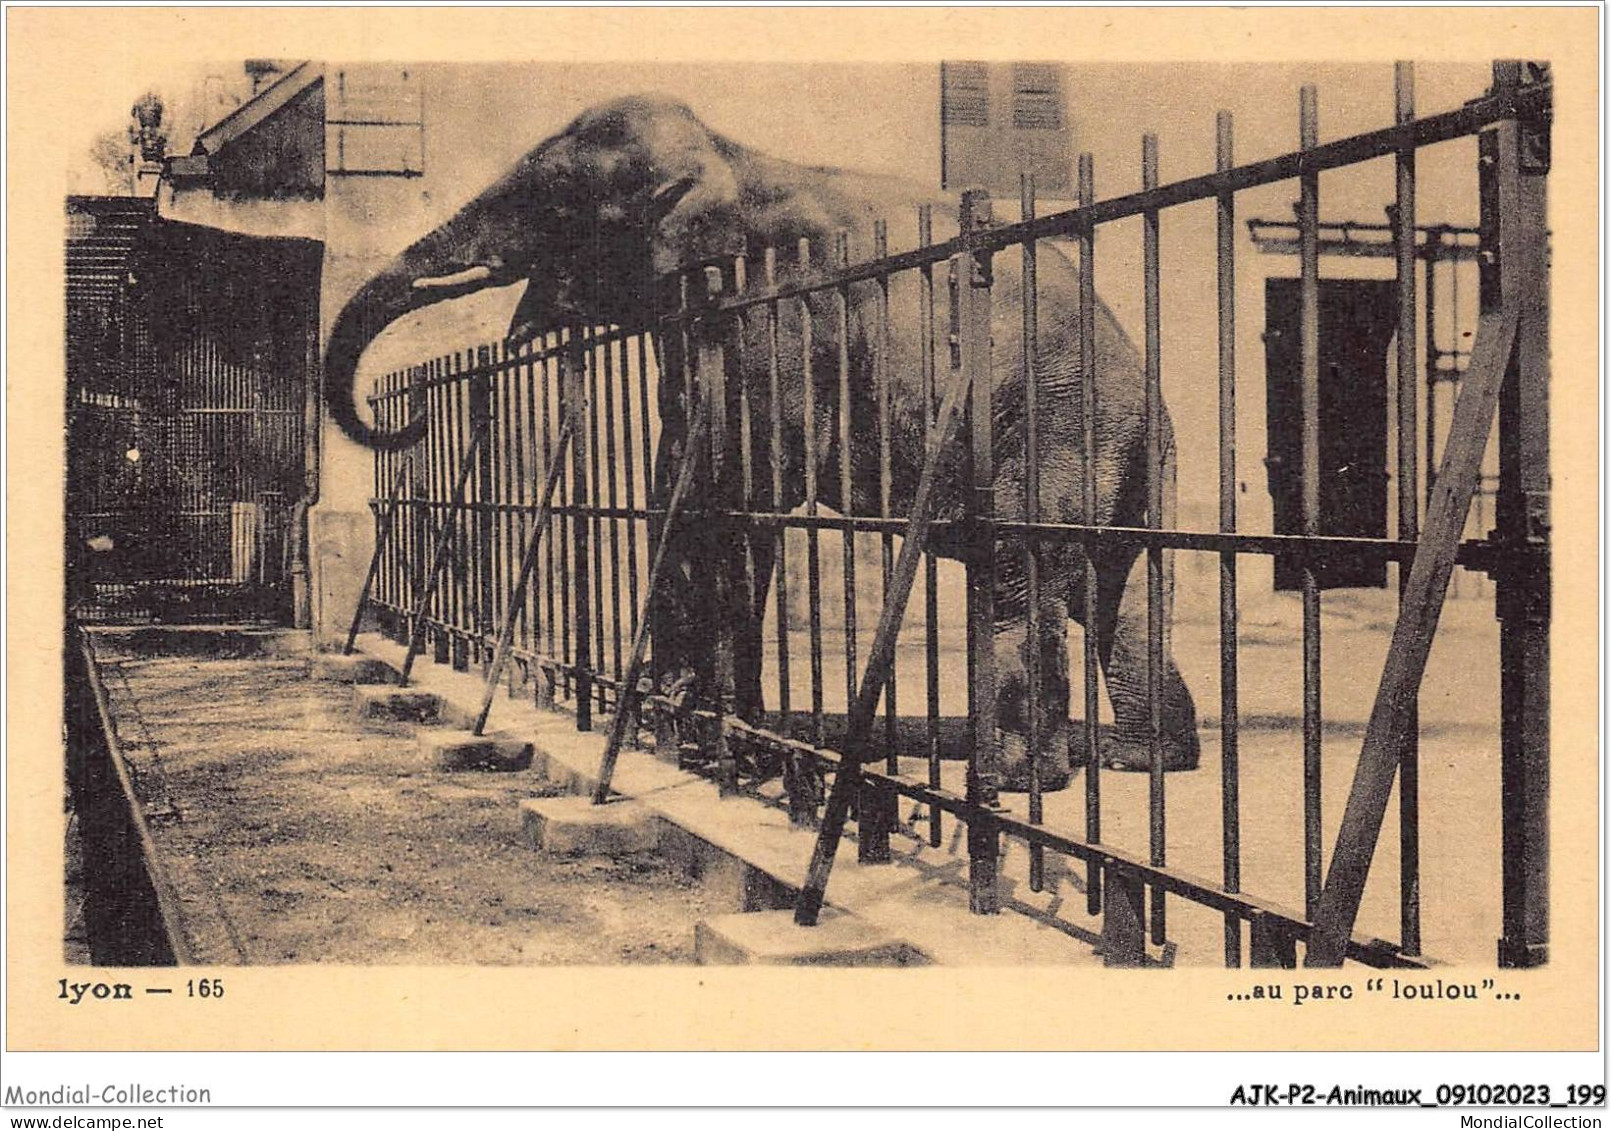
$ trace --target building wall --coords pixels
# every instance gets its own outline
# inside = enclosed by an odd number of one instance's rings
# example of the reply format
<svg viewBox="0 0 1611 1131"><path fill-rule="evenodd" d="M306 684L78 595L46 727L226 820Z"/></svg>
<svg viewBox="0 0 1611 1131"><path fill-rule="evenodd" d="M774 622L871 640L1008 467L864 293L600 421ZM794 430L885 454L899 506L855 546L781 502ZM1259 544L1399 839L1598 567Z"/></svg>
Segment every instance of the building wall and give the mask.
<svg viewBox="0 0 1611 1131"><path fill-rule="evenodd" d="M744 143L791 159L905 175L937 186L940 172L938 64L641 65L591 64L430 65L418 68L424 119L423 171L418 177L329 175L326 187L326 247L321 319L326 333L346 298L391 256L468 201L532 147L598 100L641 90L683 97L711 127ZM1141 133L1157 133L1165 183L1213 169L1216 109L1234 113L1239 164L1297 148L1298 88L1307 81L1318 85L1322 141L1388 125L1393 120L1392 66L1072 63L1066 85L1076 145L1093 153L1099 198L1139 189ZM1212 528L1217 514L1217 356L1213 204L1208 202L1167 212L1162 224L1161 372L1180 447L1180 521L1186 526ZM1238 196L1238 494L1243 530L1269 530L1271 519L1264 469L1263 278L1297 273L1296 258L1257 256L1242 221L1249 217L1290 219L1298 185L1286 183ZM510 288L434 307L393 327L371 349L359 381L390 368L491 340L503 332L520 289ZM1420 159L1420 221L1470 223L1476 219L1474 141L1425 150ZM1143 336L1140 221L1105 227L1098 241L1097 288L1138 343ZM362 513L371 490L370 457L326 425L322 511L348 516L328 522L349 532L369 529L349 516ZM1393 193L1392 161L1321 177L1321 218L1381 221ZM1418 67L1418 107L1423 114L1452 108L1487 89L1486 64ZM331 584L318 587L331 624L347 617L369 549L359 544L327 554ZM1210 614L1214 564L1206 555L1180 555L1181 615ZM1391 260L1326 260L1324 274L1390 277ZM1268 561L1253 558L1242 570L1244 588L1254 597L1271 589ZM1012 217L1017 204L1003 201L996 214Z"/></svg>

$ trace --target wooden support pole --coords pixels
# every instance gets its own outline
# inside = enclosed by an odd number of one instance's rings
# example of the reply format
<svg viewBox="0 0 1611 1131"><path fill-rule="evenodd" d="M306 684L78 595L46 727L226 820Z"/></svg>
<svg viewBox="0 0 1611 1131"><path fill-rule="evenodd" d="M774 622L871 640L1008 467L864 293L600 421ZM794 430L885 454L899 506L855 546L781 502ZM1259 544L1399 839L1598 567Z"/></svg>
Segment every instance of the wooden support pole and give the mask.
<svg viewBox="0 0 1611 1131"><path fill-rule="evenodd" d="M612 718L592 800L594 804L605 804L609 799L615 766L629 726L634 724L637 703L641 700L638 684L644 668L651 623L650 612L654 605L656 593L668 566L668 549L702 454L712 415L720 409L707 394L703 407L690 409L694 414L693 426L687 437L681 464L660 528L660 533L645 589L643 609L619 690L616 711Z"/></svg>
<svg viewBox="0 0 1611 1131"><path fill-rule="evenodd" d="M478 736L483 734L495 695L496 688L509 658L516 623L524 608L527 588L536 563L542 536L549 524L554 493L558 483L560 467L575 430L575 418L567 416L563 422L554 459L550 462L540 498L538 511L523 552L518 574L509 594L506 613L498 635L494 657L486 677L482 704L472 732Z"/></svg>
<svg viewBox="0 0 1611 1131"><path fill-rule="evenodd" d="M1483 453L1493 422L1501 382L1515 343L1517 320L1515 310L1502 310L1481 316L1469 366L1458 397L1431 504L1406 588L1341 826L1308 941L1305 966L1340 966L1354 925L1411 717L1478 477Z"/></svg>
<svg viewBox="0 0 1611 1131"><path fill-rule="evenodd" d="M1252 918L1250 933L1250 965L1254 968L1293 968L1297 967L1295 940L1292 933L1266 915L1256 913Z"/></svg>
<svg viewBox="0 0 1611 1131"><path fill-rule="evenodd" d="M395 526L397 513L401 506L401 497L404 481L412 468L412 455L401 460L386 500L387 505L380 518L374 550L355 608L353 618L342 650L343 654L352 654L360 628L363 615L382 560L391 547L391 533Z"/></svg>
<svg viewBox="0 0 1611 1131"><path fill-rule="evenodd" d="M1417 370L1416 277L1416 151L1406 146L1396 157L1396 201L1391 211L1398 292L1397 366L1397 539L1412 542L1418 537L1419 517L1416 374ZM1419 834L1419 722L1417 709L1406 725L1407 740L1400 754L1399 785L1401 946L1407 954L1421 953ZM1395 64L1395 121L1402 124L1414 119L1414 68L1409 62ZM1408 582L1408 568L1398 566L1398 586L1401 596Z"/></svg>
<svg viewBox="0 0 1611 1131"><path fill-rule="evenodd" d="M436 592L443 565L446 561L453 541L452 511L460 502L470 473L475 465L475 457L485 433L477 431L461 461L456 484L447 502L448 516L438 529L430 565L415 603L415 609L425 610ZM406 687L423 637L427 620L422 614L414 626L399 677L399 685Z"/></svg>
<svg viewBox="0 0 1611 1131"><path fill-rule="evenodd" d="M1109 866L1104 868L1103 893L1102 950L1104 966L1122 968L1139 967L1145 964L1146 922L1144 911L1145 886L1138 875L1123 868Z"/></svg>
<svg viewBox="0 0 1611 1131"><path fill-rule="evenodd" d="M852 799L857 795L873 717L892 661L897 635L924 551L935 509L941 464L956 437L970 386L971 367L963 366L955 370L927 438L926 453L901 550L885 598L859 690L850 707L844 751L824 811L806 881L795 906L794 921L803 927L816 925ZM964 280L972 278L972 253L962 253Z"/></svg>

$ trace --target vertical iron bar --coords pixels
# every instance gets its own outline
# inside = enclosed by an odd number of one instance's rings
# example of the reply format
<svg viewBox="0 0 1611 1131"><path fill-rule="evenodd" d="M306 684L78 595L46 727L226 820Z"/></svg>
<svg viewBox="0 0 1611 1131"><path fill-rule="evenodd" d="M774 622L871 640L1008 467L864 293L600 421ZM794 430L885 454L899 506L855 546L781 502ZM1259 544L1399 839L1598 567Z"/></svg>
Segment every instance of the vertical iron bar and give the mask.
<svg viewBox="0 0 1611 1131"><path fill-rule="evenodd" d="M1437 266L1440 258L1442 234L1438 228L1432 228L1427 234L1425 250L1424 315L1424 353L1423 360L1426 404L1424 441L1425 449L1425 505L1430 506L1437 466L1436 455L1437 388L1439 375L1437 371L1438 353L1436 326L1436 286ZM1457 260L1448 265L1451 272L1457 268Z"/></svg>
<svg viewBox="0 0 1611 1131"><path fill-rule="evenodd" d="M562 665L569 657L569 569L567 563L569 516L560 514L549 534L545 569L548 636L547 654ZM555 458L552 442L552 421L555 401L563 389L553 376L563 345L559 332L546 336L542 364L542 440L544 473ZM567 466L561 460L559 497L569 506L574 500ZM569 685L557 677L542 680L540 690L548 699L547 706L553 706L553 692Z"/></svg>
<svg viewBox="0 0 1611 1131"><path fill-rule="evenodd" d="M484 619L486 631L478 643L484 673L496 654L493 643L504 620L503 605L509 591L506 574L506 534L508 493L505 489L509 463L507 428L508 399L503 384L504 363L503 344L500 339L488 345L488 371L484 377L489 389L491 427L486 459L490 469L488 493L482 504L486 525L486 536L490 538L492 551L486 586L489 598Z"/></svg>
<svg viewBox="0 0 1611 1131"><path fill-rule="evenodd" d="M513 600L514 574L518 567L517 547L523 545L523 540L518 540L518 528L525 520L525 513L518 507L515 468L521 458L518 448L516 421L519 408L518 371L518 350L500 342L502 352L499 373L500 389L497 402L503 419L503 439L500 463L501 535L504 572L500 580L500 615L517 623L524 618L513 615L515 607Z"/></svg>
<svg viewBox="0 0 1611 1131"><path fill-rule="evenodd" d="M1405 145L1396 156L1396 199L1393 211L1398 307L1397 352L1397 539L1414 542L1418 537L1417 401L1415 375L1417 371L1415 290L1416 278L1416 152L1413 145ZM1408 954L1421 953L1419 834L1418 741L1418 710L1412 710L1399 766L1400 810L1400 899L1401 949ZM1410 62L1395 63L1395 121L1400 124L1414 120L1414 67ZM1409 566L1401 562L1397 567L1400 606L1408 582Z"/></svg>
<svg viewBox="0 0 1611 1131"><path fill-rule="evenodd" d="M623 673L622 660L620 521L615 514L618 504L617 431L619 426L615 403L615 376L612 343L606 339L601 346L603 371L600 379L603 387L604 453L606 484L606 504L612 513L607 520L609 540L610 606L611 621L610 630L612 673L618 682L617 708L622 700L619 685Z"/></svg>
<svg viewBox="0 0 1611 1131"><path fill-rule="evenodd" d="M391 547L384 542L381 536L385 521L381 506L384 491L391 478L393 453L377 450L373 458L373 501L371 506L375 527L374 551L370 567L371 587L377 590L384 601L389 595L388 587L391 578L393 563L390 552ZM390 377L389 373L382 376L377 383L379 396L372 399L377 426L390 430L392 426L389 400L385 399L390 390ZM359 601L355 609L354 626L359 625L367 595L362 589ZM349 631L349 640L355 639L356 631ZM344 653L351 653L349 646L344 649Z"/></svg>
<svg viewBox="0 0 1611 1131"><path fill-rule="evenodd" d="M839 510L844 517L849 518L854 511L852 446L853 430L852 392L850 376L850 345L851 325L849 284L842 284L835 288L838 390ZM857 681L856 669L857 643L855 532L847 527L842 530L843 596L844 611L843 622L845 669L846 710L854 699ZM849 233L838 232L835 246L835 268L844 272L849 266Z"/></svg>
<svg viewBox="0 0 1611 1131"><path fill-rule="evenodd" d="M814 519L819 512L817 413L813 358L813 323L809 294L802 294L798 302L801 321L801 362L803 393L803 434L805 498L806 514ZM827 746L824 712L824 686L821 608L821 585L818 529L813 525L806 530L807 542L809 648L813 729L812 742L819 749ZM798 241L798 268L802 278L807 277L810 271L811 251L809 240L803 238Z"/></svg>
<svg viewBox="0 0 1611 1131"><path fill-rule="evenodd" d="M1159 211L1151 209L1143 213L1143 270L1144 274L1146 473L1148 527L1163 529L1163 461L1161 372ZM1149 839L1151 863L1161 867L1166 861L1166 811L1164 759L1161 729L1164 649L1163 549L1153 544L1146 548L1147 596L1147 688L1149 723ZM1142 167L1143 191L1157 188L1159 180L1157 135L1147 133L1143 138ZM1150 923L1153 944L1162 946L1166 935L1166 903L1163 891L1155 885L1151 888Z"/></svg>
<svg viewBox="0 0 1611 1131"><path fill-rule="evenodd" d="M777 300L767 303L766 314L771 495L771 508L774 513L784 513L784 468L785 464L780 347L780 320ZM773 546L777 646L779 733L792 736L792 726L787 525L780 525L770 536ZM803 756L787 755L785 774L791 824L808 825L815 816L815 791L810 788L812 763ZM763 256L763 285L770 291L777 286L776 249L767 246Z"/></svg>
<svg viewBox="0 0 1611 1131"><path fill-rule="evenodd" d="M631 365L628 339L623 336L618 346L622 437L621 451L625 506L628 512L635 512L641 508L636 486L636 468L637 454L634 443L631 389ZM629 634L635 638L638 627L640 585L638 555L637 517L630 517L625 521L629 622Z"/></svg>
<svg viewBox="0 0 1611 1131"><path fill-rule="evenodd" d="M877 281L877 298L875 310L876 340L873 344L874 372L879 438L879 516L886 519L891 516L892 448L891 384L894 378L890 356L891 345L889 275L880 275ZM899 774L897 745L898 683L898 660L892 659L890 672L884 690L884 711L887 772ZM894 535L887 528L881 536L880 593L887 593L894 561ZM887 224L881 219L875 221L873 258L878 261L888 256Z"/></svg>
<svg viewBox="0 0 1611 1131"><path fill-rule="evenodd" d="M891 466L889 326L889 287L887 275L877 279L869 346L873 364L873 387L878 434L879 516L887 518L890 514ZM899 795L885 789L864 787L858 818L858 860L862 863L886 863L892 860L889 837L898 817ZM899 774L896 721L896 658L892 649L889 671L883 685L885 764L888 773ZM893 563L893 535L887 530L880 535L880 593L888 594ZM879 261L888 255L887 226L881 218L874 222L872 258Z"/></svg>
<svg viewBox="0 0 1611 1131"><path fill-rule="evenodd" d="M1500 400L1500 489L1505 500L1503 518L1495 517L1502 541L1515 550L1496 599L1501 618L1502 919L1504 933L1497 947L1501 966L1532 967L1548 962L1550 933L1549 858L1551 558L1550 554L1551 492L1549 417L1549 239L1546 224L1548 153L1548 117L1500 124L1495 138L1494 191L1499 230L1490 276L1498 274L1499 302L1519 315L1515 349ZM1521 63L1496 64L1493 83L1498 90L1514 89L1523 79Z"/></svg>
<svg viewBox="0 0 1611 1131"><path fill-rule="evenodd" d="M376 449L372 456L372 496L370 506L374 523L374 550L368 572L368 584L361 590L354 617L343 654L349 654L360 623L368 592L372 588L378 592L382 601L387 599L392 563L386 546L381 536L384 525L384 515L381 509L381 501L389 479L391 453ZM384 398L389 389L389 373L377 380L376 391L370 398L378 427L389 429L388 406Z"/></svg>
<svg viewBox="0 0 1611 1131"><path fill-rule="evenodd" d="M433 540L448 537L451 514L446 508L448 477L448 446L451 421L447 411L447 387L444 378L446 357L431 360L428 371L428 397L430 401L431 426L427 437L433 441L433 462L430 490L430 505L427 509L427 525ZM421 625L431 634L433 663L447 662L447 640L445 632L447 601L447 591L438 588L435 596L419 607ZM423 631L417 625L415 631Z"/></svg>
<svg viewBox="0 0 1611 1131"><path fill-rule="evenodd" d="M589 646L597 651L595 672L602 666L606 645L604 610L604 517L599 513L600 487L603 481L600 457L599 385L598 362L600 326L591 323L585 328L584 373L587 391L589 468L587 508L591 525L589 562L592 570L588 603L594 619ZM593 680L597 711L603 712L607 706L607 685Z"/></svg>
<svg viewBox="0 0 1611 1131"><path fill-rule="evenodd" d="M571 528L573 564L570 588L570 617L574 641L573 664L573 696L577 731L592 730L592 685L590 573L591 562L589 520L591 501L588 455L589 447L578 433L571 442ZM569 415L595 435L586 388L586 340L582 326L573 325L567 332L560 365L562 391L561 418Z"/></svg>
<svg viewBox="0 0 1611 1131"><path fill-rule="evenodd" d="M469 580L465 566L468 562L469 523L463 493L459 492L447 503L451 534L448 562L451 598L448 622L450 627L449 646L450 662L455 670L461 670L467 641L465 631ZM451 417L450 428L452 459L450 466L458 466L467 454L468 434L465 430L466 414L465 355L456 351L450 357L449 401Z"/></svg>
<svg viewBox="0 0 1611 1131"><path fill-rule="evenodd" d="M926 701L926 742L928 782L933 789L941 788L940 689L938 619L938 572L936 555L925 546L924 567ZM935 310L933 264L925 263L921 269L920 302L920 382L926 428L932 433L936 418L937 402L935 342ZM931 205L922 205L918 215L918 244L925 248L933 243L933 215ZM928 811L929 841L933 848L942 844L942 808L931 804Z"/></svg>
<svg viewBox="0 0 1611 1131"><path fill-rule="evenodd" d="M1087 221L1079 227L1079 326L1082 421L1081 448L1082 522L1091 527L1098 523L1096 480L1095 288L1094 225ZM1084 725L1084 763L1086 770L1085 813L1085 839L1098 844L1101 840L1100 752L1099 745L1099 655L1096 616L1098 589L1095 567L1095 543L1087 539L1082 546L1084 557L1082 607L1084 620L1082 669ZM1094 205L1094 163L1091 153L1082 153L1078 160L1078 206L1087 211ZM1103 870L1094 860L1087 866L1087 911L1094 916L1102 910Z"/></svg>
<svg viewBox="0 0 1611 1131"><path fill-rule="evenodd" d="M723 284L721 269L712 267L705 269L701 319L697 332L698 370L694 377L694 396L688 401L691 413L701 396L709 400L709 497L721 518L707 523L703 535L703 567L707 572L706 583L714 589L714 599L710 605L715 633L715 682L711 742L721 795L730 796L738 790L736 763L728 732L728 721L735 711L734 626L736 603L729 532L733 525L726 515L732 508L734 479L730 466L730 399L725 348L726 327L714 322L724 316L710 312L721 296Z"/></svg>
<svg viewBox="0 0 1611 1131"><path fill-rule="evenodd" d="M1036 240L1030 238L1022 246L1022 342L1025 427L1024 442L1024 520L1031 525L1040 521L1040 451L1038 337L1038 285ZM1031 824L1042 824L1044 817L1040 764L1046 728L1043 716L1043 686L1040 593L1040 547L1036 535L1027 532L1023 542L1026 585L1026 637L1029 766L1028 771L1028 816ZM1020 204L1022 221L1029 222L1036 217L1036 196L1034 175L1025 173L1020 176ZM1029 848L1029 887L1035 893L1044 889L1044 847L1033 843Z"/></svg>
<svg viewBox="0 0 1611 1131"><path fill-rule="evenodd" d="M747 312L741 310L733 316L730 332L733 354L732 368L737 386L740 474L739 479L737 509L746 512L753 511L754 492L753 423L746 354ZM765 618L758 602L759 586L754 558L755 530L748 522L741 525L734 522L729 528L743 544L741 549L724 549L724 553L742 573L744 644L744 663L755 665L754 679L759 683L761 621ZM734 297L742 297L748 290L746 253L734 256L732 264ZM753 642L757 647L752 655L749 649Z"/></svg>
<svg viewBox="0 0 1611 1131"><path fill-rule="evenodd" d="M428 531L432 525L432 517L427 507L430 491L430 433L429 390L426 384L427 368L417 364L409 372L409 416L424 416L427 427L427 438L418 449L410 484L411 517L405 574L399 584L397 599L405 614L398 627L396 639L400 642L413 632L417 622L425 620L426 610L408 606L408 598L413 593L416 564L422 565L428 542Z"/></svg>
<svg viewBox="0 0 1611 1131"><path fill-rule="evenodd" d="M624 503L628 513L625 519L628 590L628 630L633 641L638 637L640 608L639 512L648 505L638 494L636 468L638 456L633 433L632 370L630 342L624 330L618 348L622 436L621 455L624 478ZM633 718L627 721L625 743L628 748L637 749L640 745L640 721L641 700L633 699ZM633 336L642 350L645 330L640 330ZM647 419L643 422L646 433Z"/></svg>
<svg viewBox="0 0 1611 1131"><path fill-rule="evenodd" d="M1320 535L1320 456L1319 433L1320 387L1318 210L1319 206L1318 173L1308 172L1300 177L1301 377L1302 517L1305 537ZM1322 750L1321 683L1321 599L1313 558L1305 557L1302 573L1303 632L1303 744L1305 908L1309 918L1315 914L1323 881L1321 791ZM1318 145L1318 113L1316 88L1311 84L1302 87L1300 95L1300 148L1307 151Z"/></svg>
<svg viewBox="0 0 1611 1131"><path fill-rule="evenodd" d="M1236 533L1236 479L1235 194L1228 189L1217 196L1217 270L1219 373L1219 528L1222 533ZM1227 891L1240 891L1240 853L1237 556L1234 551L1220 554L1220 627L1223 881ZM1216 169L1222 172L1234 167L1233 122L1230 112L1220 111L1217 117ZM1234 913L1227 913L1224 921L1225 966L1240 968L1242 948L1241 918Z"/></svg>
<svg viewBox="0 0 1611 1131"><path fill-rule="evenodd" d="M534 536L534 517L528 510L528 449L527 419L535 425L535 412L529 396L532 344L528 342L519 347L510 376L512 393L513 439L514 458L512 468L513 493L511 501L517 509L518 517L514 525L516 544L523 545ZM534 588L527 584L526 599L519 603L519 643L535 652L534 636L538 612L531 598ZM534 460L531 474L535 475Z"/></svg>
<svg viewBox="0 0 1611 1131"><path fill-rule="evenodd" d="M993 388L991 365L991 263L988 251L976 251L978 232L991 221L990 199L984 192L967 192L962 197L961 230L964 250L959 265L959 287L962 366L971 392L968 425L971 441L967 503L971 544L967 556L970 631L972 748L969 753L967 791L971 814L968 830L970 910L979 915L999 911L997 884L999 832L990 812L999 805L1000 761L994 645L996 580L995 551Z"/></svg>

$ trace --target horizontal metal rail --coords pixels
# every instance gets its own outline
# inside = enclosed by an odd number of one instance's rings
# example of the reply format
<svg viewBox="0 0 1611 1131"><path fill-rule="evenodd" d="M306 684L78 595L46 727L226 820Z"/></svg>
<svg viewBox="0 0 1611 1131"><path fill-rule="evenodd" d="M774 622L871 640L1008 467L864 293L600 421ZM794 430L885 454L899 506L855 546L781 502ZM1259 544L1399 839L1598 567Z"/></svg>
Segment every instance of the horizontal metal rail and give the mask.
<svg viewBox="0 0 1611 1131"><path fill-rule="evenodd" d="M1421 118L1225 170L1208 173L1021 222L1004 224L980 231L974 249L994 253L1037 240L1079 235L1080 230L1195 202L1395 155L1404 147L1419 148L1470 136L1489 126L1549 106L1551 94L1550 84L1542 83L1477 99L1458 109ZM770 287L751 287L741 294L716 300L717 309L734 313L785 299L797 298L944 262L963 249L961 238L956 238ZM669 314L673 321L690 315Z"/></svg>
<svg viewBox="0 0 1611 1131"><path fill-rule="evenodd" d="M1047 542L1065 541L1264 556L1289 555L1295 559L1344 555L1406 563L1415 557L1416 541L1347 536L1236 533L1020 521L999 519L985 521L999 533L1036 536ZM692 514L775 528L904 534L906 519L894 518L703 509ZM548 509L552 515L647 520L664 518L664 508L597 507L582 505L556 505ZM499 503L450 503L445 501L403 500L401 506L460 512L484 511L536 515L541 509L533 504ZM1479 538L1462 542L1456 564L1486 567L1496 555L1523 549ZM929 529L934 536L973 531L981 520L935 519Z"/></svg>

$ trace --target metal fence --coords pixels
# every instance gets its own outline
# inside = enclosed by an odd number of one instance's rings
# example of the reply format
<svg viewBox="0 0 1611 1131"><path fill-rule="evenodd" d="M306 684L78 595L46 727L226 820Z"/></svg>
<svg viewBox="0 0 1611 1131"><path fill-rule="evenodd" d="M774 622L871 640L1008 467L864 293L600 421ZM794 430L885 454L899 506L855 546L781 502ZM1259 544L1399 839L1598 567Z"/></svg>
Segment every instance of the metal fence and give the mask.
<svg viewBox="0 0 1611 1131"><path fill-rule="evenodd" d="M541 705L567 704L584 730L600 711L616 715L598 798L605 800L616 741L636 742L641 710L660 754L709 771L730 791L782 774L790 815L819 834L797 921L813 924L852 808L860 862L888 861L900 795L920 803L931 845L953 819L965 825L972 909L995 912L1002 837L1028 843L1031 888L1042 887L1047 853L1084 863L1090 913L1102 915L1106 961L1134 965L1165 938L1167 896L1222 912L1227 965L1333 964L1421 964L1416 696L1451 570L1458 563L1496 578L1501 628L1504 964L1535 965L1547 956L1548 622L1547 273L1543 210L1550 93L1546 68L1496 63L1493 91L1453 112L1416 117L1411 68L1398 67L1396 125L1321 145L1314 89L1301 95L1300 151L1237 166L1230 115L1219 115L1216 172L1160 186L1155 140L1143 143L1141 192L1096 201L1090 157L1080 158L1078 207L1041 217L1026 181L1020 222L991 224L987 199L965 195L957 237L937 242L926 210L915 249L889 255L881 224L868 261L851 263L848 244L753 250L669 280L675 297L652 328L576 327L514 351L491 346L386 375L370 401L382 428L424 411L432 427L415 451L376 455L377 554L372 593L387 631L457 667L489 667L488 705L505 656ZM1438 470L1418 464L1416 381L1398 383L1397 539L1327 537L1317 526L1319 175L1383 158L1396 161L1397 372L1417 373L1415 155L1422 146L1478 136L1483 308ZM1032 770L1023 812L1003 803L993 634L1002 546L1021 561L1032 641L1043 557L1066 546L1141 548L1147 578L1148 851L1127 852L1104 841L1096 634L1084 646L1083 827L1047 824L1042 783ZM1081 373L1093 372L1097 238L1106 225L1138 217L1143 229L1146 525L1104 525L1094 497L1095 425L1073 441L1086 486L1081 522L1047 521L1037 480L1046 443L1034 344L1044 319L1077 319ZM1302 290L1304 534L1239 533L1236 497L1235 201L1247 189L1296 179ZM1303 563L1302 867L1304 906L1292 907L1241 888L1237 563L1242 556L1279 554ZM1220 573L1222 875L1202 878L1170 865L1160 701L1165 668L1165 551L1214 554ZM1217 263L1170 266L1202 273L1218 302L1219 520L1215 530L1167 529L1159 349L1160 218L1171 208L1209 200L1217 205ZM1400 614L1337 840L1327 853L1321 823L1321 615L1313 565L1336 553L1400 562ZM1353 924L1394 781L1398 782L1401 933L1396 941L1356 937ZM1027 364L1022 428L1003 436L992 414L968 411L991 391L993 303L1017 303ZM710 693L688 698L685 677L652 654L640 681L641 620L651 635L700 633L711 648ZM898 466L890 389L897 378L920 381L927 407L922 471ZM1041 240L1077 242L1076 309L1045 310L1035 278ZM1485 539L1462 541L1495 413L1500 448L1495 528ZM920 348L907 375L890 346L891 295L917 300ZM1024 470L1023 502L998 510L993 464L1014 444ZM781 557L804 552L808 623L797 624ZM966 575L967 616L949 618L938 579L958 559ZM673 624L652 582L690 587L696 624ZM790 465L783 415L793 397L815 455ZM1030 750L1047 729L1030 660ZM1023 284L998 295L994 261L1011 255ZM869 328L867 365L852 364L853 323ZM1095 382L1082 381L1082 420L1096 419ZM857 538L876 547L876 588L856 579L872 560ZM968 688L963 715L942 709L960 682ZM655 562L668 537L681 547L671 563ZM1095 604L1093 571L1083 571L1087 609ZM937 498L949 491L963 506L947 514ZM842 607L826 597L836 573ZM877 485L858 500L852 482Z"/></svg>
<svg viewBox="0 0 1611 1131"><path fill-rule="evenodd" d="M154 220L147 214L114 251L103 246L111 237L83 221L110 207L105 202L73 198L76 222L69 235L66 506L69 580L82 618L171 617L283 617L289 606L287 539L291 509L303 492L305 398L312 353L316 346L317 246L304 241L256 241Z"/></svg>

